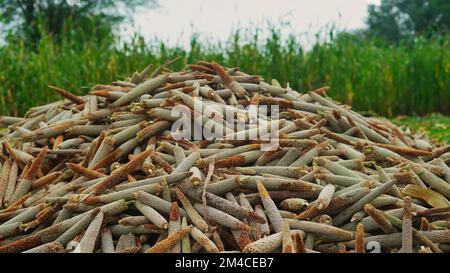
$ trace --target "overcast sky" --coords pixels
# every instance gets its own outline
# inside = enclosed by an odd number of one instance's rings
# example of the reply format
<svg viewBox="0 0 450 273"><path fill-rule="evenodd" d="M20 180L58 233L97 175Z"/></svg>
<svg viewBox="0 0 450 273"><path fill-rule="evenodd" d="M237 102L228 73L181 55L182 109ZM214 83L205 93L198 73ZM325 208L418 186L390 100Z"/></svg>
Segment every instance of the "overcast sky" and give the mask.
<svg viewBox="0 0 450 273"><path fill-rule="evenodd" d="M267 22L276 23L282 21L289 21L291 26L285 27L284 31L298 34L307 33L315 33L324 26L334 23L340 29L350 30L364 27L367 13L367 4L372 3L379 3L381 0L160 0L160 8L153 10L146 10L138 11L135 17L135 26L127 28L126 32L131 33L137 30L147 38L157 38L171 44L188 46L189 37L194 33L200 33L202 38L217 41L225 40L229 36L233 29L251 26L267 26Z"/></svg>

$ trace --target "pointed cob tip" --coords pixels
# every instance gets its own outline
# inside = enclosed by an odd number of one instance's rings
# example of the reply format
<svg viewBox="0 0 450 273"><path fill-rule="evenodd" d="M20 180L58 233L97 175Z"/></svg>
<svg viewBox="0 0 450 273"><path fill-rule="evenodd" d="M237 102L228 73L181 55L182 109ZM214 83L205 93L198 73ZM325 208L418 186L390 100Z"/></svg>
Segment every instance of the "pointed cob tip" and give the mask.
<svg viewBox="0 0 450 273"><path fill-rule="evenodd" d="M270 198L270 196L267 190L262 182L258 180L257 182L256 180L256 183L260 197L263 198Z"/></svg>

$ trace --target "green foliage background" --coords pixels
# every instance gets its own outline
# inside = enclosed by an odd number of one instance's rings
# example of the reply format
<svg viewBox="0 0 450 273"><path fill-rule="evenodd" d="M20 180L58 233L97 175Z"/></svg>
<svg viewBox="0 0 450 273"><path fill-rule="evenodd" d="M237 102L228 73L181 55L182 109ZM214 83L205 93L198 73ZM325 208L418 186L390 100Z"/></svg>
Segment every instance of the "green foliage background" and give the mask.
<svg viewBox="0 0 450 273"><path fill-rule="evenodd" d="M18 40L0 46L0 115L23 115L29 107L50 102L58 97L48 89L48 84L65 88L77 94L86 94L91 86L98 83L109 83L114 80L122 79L143 68L150 63L157 65L168 59L182 55L182 60L171 66L175 69L182 69L186 63L192 63L198 60L214 60L231 67L238 66L246 72L262 75L266 80L275 78L301 92L327 85L331 86L330 96L337 100L351 105L357 110L390 117L398 115L422 115L434 112L450 115L450 89L449 85L450 55L449 34L437 36L433 38L418 38L411 42L392 45L382 43L373 38L344 33L337 35L330 31L325 42L316 43L310 50L305 50L299 37L292 35L285 39L280 38L279 29L273 28L262 30L240 30L230 36L226 43L212 43L199 36L192 36L189 51L179 47L171 47L159 41L145 42L142 37L137 36L130 42L119 41L113 34L101 33L103 39L91 39L95 33L84 34L67 27L57 41L45 33L34 51L28 48L24 41ZM261 38L264 32L266 38Z"/></svg>

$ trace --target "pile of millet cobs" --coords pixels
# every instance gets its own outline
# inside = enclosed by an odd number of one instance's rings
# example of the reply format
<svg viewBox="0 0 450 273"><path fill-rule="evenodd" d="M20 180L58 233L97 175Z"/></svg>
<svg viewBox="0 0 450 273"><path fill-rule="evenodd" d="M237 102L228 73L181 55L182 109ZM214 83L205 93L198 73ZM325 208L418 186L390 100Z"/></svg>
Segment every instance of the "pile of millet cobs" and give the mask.
<svg viewBox="0 0 450 273"><path fill-rule="evenodd" d="M450 252L450 147L432 143L426 137L398 127L383 119L365 117L326 97L327 87L303 93L282 86L276 81L267 84L260 76L246 74L237 68L227 68L215 63L200 61L179 72L170 72L166 64L156 69L151 66L127 79L110 84L94 86L87 96L78 96L57 87L49 87L62 96L63 100L30 109L24 118L0 116L0 127L8 128L0 139L0 252L56 253L63 252L104 253L193 253L197 252L308 253L386 252L423 253ZM210 138L200 132L200 137L174 126L183 115L190 118L187 125L200 128L212 127L225 137ZM269 134L258 134L262 129L270 129ZM269 110L264 113L257 111L265 106Z"/></svg>

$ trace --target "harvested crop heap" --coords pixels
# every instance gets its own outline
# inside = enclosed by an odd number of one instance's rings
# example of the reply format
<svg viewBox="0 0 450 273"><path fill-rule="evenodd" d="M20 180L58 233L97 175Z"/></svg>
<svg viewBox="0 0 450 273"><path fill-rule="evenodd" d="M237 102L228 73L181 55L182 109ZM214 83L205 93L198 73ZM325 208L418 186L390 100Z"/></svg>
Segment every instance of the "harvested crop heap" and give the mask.
<svg viewBox="0 0 450 273"><path fill-rule="evenodd" d="M94 86L89 95L80 97L58 88L50 87L66 99L30 109L25 118L0 117L0 127L9 127L6 133L0 140L0 252L150 252L188 253L193 252L361 252L372 250L386 252L450 252L449 209L450 187L450 146L436 146L410 132L403 132L388 121L365 117L326 97L327 87L303 94L282 87L274 80L270 85L258 77L212 63L199 62L180 72L170 72L165 65L152 72L151 65L128 80ZM175 106L186 110L200 127L212 121L215 128L237 139L211 140L177 140L174 136L181 131L170 130L179 117L171 115ZM279 125L279 133L270 135L278 144L275 150L264 151L261 147L267 141L261 138L239 140L261 126ZM237 105L248 106L280 106L280 114L253 115L250 109L233 108ZM223 111L212 119L202 112L210 105ZM236 121L223 120L226 111L231 111ZM233 128L234 122L246 122L245 128ZM202 101L201 112L196 107Z"/></svg>

